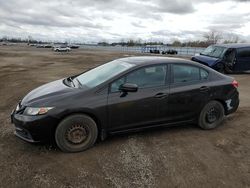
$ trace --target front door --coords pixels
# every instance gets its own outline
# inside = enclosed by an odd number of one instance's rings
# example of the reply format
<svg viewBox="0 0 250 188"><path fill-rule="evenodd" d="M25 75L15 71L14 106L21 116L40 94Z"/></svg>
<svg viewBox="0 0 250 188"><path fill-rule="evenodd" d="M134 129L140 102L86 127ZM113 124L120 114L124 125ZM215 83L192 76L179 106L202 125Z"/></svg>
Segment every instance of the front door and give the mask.
<svg viewBox="0 0 250 188"><path fill-rule="evenodd" d="M169 89L166 85L167 79L166 77L167 65L154 65L156 66L151 66L140 68L126 75L112 83L111 82L108 98L108 115L109 131L118 131L124 129L133 128L137 128L154 124L158 122L159 107L162 103L167 101ZM137 84L138 88L138 92L133 92L123 93L119 90L119 86L125 83L130 83Z"/></svg>

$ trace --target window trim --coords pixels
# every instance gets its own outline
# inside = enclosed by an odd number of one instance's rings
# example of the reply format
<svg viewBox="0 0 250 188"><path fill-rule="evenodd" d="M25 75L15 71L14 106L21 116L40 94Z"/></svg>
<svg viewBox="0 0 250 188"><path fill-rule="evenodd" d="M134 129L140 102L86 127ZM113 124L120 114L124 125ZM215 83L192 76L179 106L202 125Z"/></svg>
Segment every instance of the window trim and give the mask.
<svg viewBox="0 0 250 188"><path fill-rule="evenodd" d="M131 73L140 69L145 68L159 66L165 66L166 68L165 77L165 81L163 85L154 86L150 86L141 88L138 88L138 92L140 90L154 88L164 87L168 85L169 85L170 75L170 64L165 63L161 63L159 64L151 65L153 64L141 66L134 69L130 71L123 74L108 84L108 93L111 94L116 93L120 93L121 91L117 90L119 91L113 91L112 93L111 89L111 85L115 82L123 77L125 77L125 82L126 84L127 76L127 75Z"/></svg>
<svg viewBox="0 0 250 188"><path fill-rule="evenodd" d="M193 65L183 63L173 64L173 62L170 66L170 85L172 86L176 86L191 85L195 83L201 83L208 82L209 80L210 75L209 71L208 71L205 69L201 67ZM182 65L187 66L194 67L199 69L199 80L195 80L184 82L182 82L174 83L174 79L173 66L175 65ZM201 76L201 69L207 72L208 72L208 76L207 79L203 79L202 81Z"/></svg>

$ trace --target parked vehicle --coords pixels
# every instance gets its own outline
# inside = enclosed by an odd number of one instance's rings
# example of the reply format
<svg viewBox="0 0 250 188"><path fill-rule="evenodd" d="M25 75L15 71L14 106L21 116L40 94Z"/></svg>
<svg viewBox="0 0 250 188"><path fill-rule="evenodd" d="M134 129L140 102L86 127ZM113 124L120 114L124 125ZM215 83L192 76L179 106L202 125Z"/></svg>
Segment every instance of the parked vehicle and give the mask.
<svg viewBox="0 0 250 188"><path fill-rule="evenodd" d="M250 44L218 44L216 45L212 45L205 49L200 55L192 57L191 60L195 61L210 67L220 72L225 73L247 72L250 72Z"/></svg>
<svg viewBox="0 0 250 188"><path fill-rule="evenodd" d="M160 54L160 50L156 49L152 49L151 48L150 53L159 54Z"/></svg>
<svg viewBox="0 0 250 188"><path fill-rule="evenodd" d="M141 52L144 53L153 53L160 54L160 50L159 49L163 46L161 45L148 45L141 47Z"/></svg>
<svg viewBox="0 0 250 188"><path fill-rule="evenodd" d="M44 45L42 44L38 44L37 43L36 48L44 48Z"/></svg>
<svg viewBox="0 0 250 188"><path fill-rule="evenodd" d="M71 48L66 46L60 46L58 47L54 47L53 51L54 50L56 52L67 52L71 51Z"/></svg>
<svg viewBox="0 0 250 188"><path fill-rule="evenodd" d="M52 48L52 45L47 44L43 46L45 47L43 48Z"/></svg>
<svg viewBox="0 0 250 188"><path fill-rule="evenodd" d="M72 49L77 49L81 46L77 45L70 45L69 47Z"/></svg>
<svg viewBox="0 0 250 188"><path fill-rule="evenodd" d="M37 44L31 43L27 44L30 46L37 46Z"/></svg>
<svg viewBox="0 0 250 188"><path fill-rule="evenodd" d="M162 51L162 54L166 54L177 55L178 53L178 51L173 49L169 49L165 51Z"/></svg>
<svg viewBox="0 0 250 188"><path fill-rule="evenodd" d="M11 115L11 119L15 126L15 135L24 140L30 142L39 142L54 139L61 150L67 152L76 152L85 150L92 146L98 137L105 139L107 135L124 132L132 131L136 131L147 128L162 126L171 126L179 124L196 123L203 129L212 129L218 126L222 121L225 115L231 114L237 110L239 104L238 83L234 78L224 75L213 70L206 66L186 60L173 58L149 56L151 57L133 57L118 59L97 67L80 74L46 84L35 89L26 95L18 104L16 108Z"/></svg>

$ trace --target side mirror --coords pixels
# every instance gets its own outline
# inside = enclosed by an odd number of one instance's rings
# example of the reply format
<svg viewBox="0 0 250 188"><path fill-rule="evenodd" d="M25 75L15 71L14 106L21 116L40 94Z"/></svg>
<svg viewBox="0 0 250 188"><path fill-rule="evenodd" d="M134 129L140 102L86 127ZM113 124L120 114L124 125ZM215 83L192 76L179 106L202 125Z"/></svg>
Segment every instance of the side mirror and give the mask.
<svg viewBox="0 0 250 188"><path fill-rule="evenodd" d="M126 84L122 84L119 88L120 91L125 92L137 92L138 88L139 87L135 84L129 83L124 83Z"/></svg>

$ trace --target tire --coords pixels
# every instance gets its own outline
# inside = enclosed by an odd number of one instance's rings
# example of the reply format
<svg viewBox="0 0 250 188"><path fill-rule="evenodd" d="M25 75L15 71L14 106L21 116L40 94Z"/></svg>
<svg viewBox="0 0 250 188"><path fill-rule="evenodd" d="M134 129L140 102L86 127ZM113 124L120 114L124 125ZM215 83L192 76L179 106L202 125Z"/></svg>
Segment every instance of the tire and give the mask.
<svg viewBox="0 0 250 188"><path fill-rule="evenodd" d="M98 129L96 124L94 120L88 116L87 115L79 114L74 114L76 115L71 115L62 120L57 127L55 133L55 140L58 147L64 152L78 152L83 151L93 146L97 138L98 134Z"/></svg>
<svg viewBox="0 0 250 188"><path fill-rule="evenodd" d="M222 63L218 63L216 66L216 70L219 72L224 74L225 73L225 69L223 64Z"/></svg>
<svg viewBox="0 0 250 188"><path fill-rule="evenodd" d="M219 125L220 125L223 120L224 116L224 108L222 104L220 102L216 101L210 101L209 103L205 105L200 114L198 123L201 128L207 130L215 128Z"/></svg>

